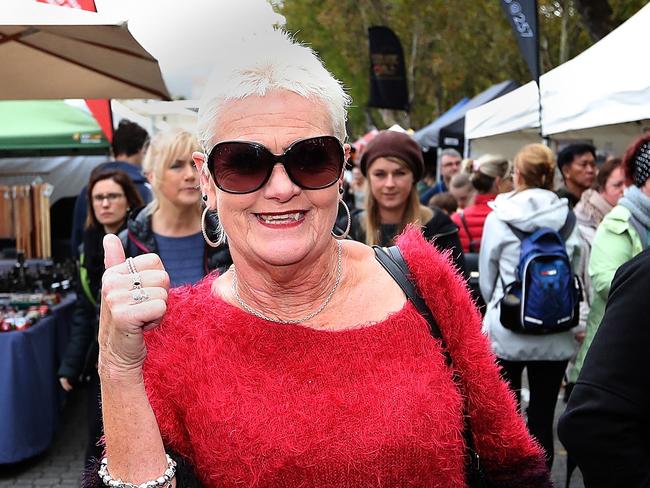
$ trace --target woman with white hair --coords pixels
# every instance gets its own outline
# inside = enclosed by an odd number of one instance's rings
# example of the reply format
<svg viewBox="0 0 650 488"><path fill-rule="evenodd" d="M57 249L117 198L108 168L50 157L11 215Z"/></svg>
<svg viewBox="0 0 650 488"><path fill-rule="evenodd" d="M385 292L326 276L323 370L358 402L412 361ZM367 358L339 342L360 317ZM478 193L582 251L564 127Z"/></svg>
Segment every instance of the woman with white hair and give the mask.
<svg viewBox="0 0 650 488"><path fill-rule="evenodd" d="M110 235L105 241L108 271L104 274L100 367L107 457L89 485L130 486L126 482L148 486L284 486L289 487L396 486L459 487L480 474L476 466L466 471L466 461L480 455L482 473L500 487L551 486L541 451L528 434L480 330L480 319L456 270L415 230L407 230L397 242L421 295L419 301L411 281L399 277L405 266L368 246L332 234L340 202L345 160L349 154L345 128L347 95L310 49L290 40L286 34L277 31L253 40L232 59L219 62L214 80L208 84L199 114L202 151L193 154L207 206L218 213L221 235L227 237L234 264L220 276L210 275L195 286L168 291L168 277L158 255L148 253L126 261L119 242ZM418 311L406 295L430 308L433 318ZM444 341L431 337L440 330Z"/></svg>
<svg viewBox="0 0 650 488"><path fill-rule="evenodd" d="M225 270L232 263L225 243L213 248L204 243L203 233L215 227L214 221L208 220L208 228L202 228L201 199L198 174L191 155L199 148L196 137L186 131L178 129L170 129L153 136L143 162L143 170L152 187L154 198L150 204L131 215L126 228L120 235L127 255L132 257L146 253L157 253L164 264L170 279L171 286L178 286L197 282L213 269Z"/></svg>

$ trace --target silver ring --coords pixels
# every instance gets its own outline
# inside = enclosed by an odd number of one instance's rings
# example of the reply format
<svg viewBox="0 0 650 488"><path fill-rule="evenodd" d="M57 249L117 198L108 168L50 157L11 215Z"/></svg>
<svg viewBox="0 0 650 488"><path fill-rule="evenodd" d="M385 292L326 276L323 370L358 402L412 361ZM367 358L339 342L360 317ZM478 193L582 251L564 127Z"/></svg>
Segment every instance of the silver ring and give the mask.
<svg viewBox="0 0 650 488"><path fill-rule="evenodd" d="M126 259L126 263L130 273L133 274L137 274L138 272L136 267L135 266L134 260L131 256Z"/></svg>
<svg viewBox="0 0 650 488"><path fill-rule="evenodd" d="M140 276L139 273L133 273L131 274L132 284L132 290L142 288L142 281Z"/></svg>
<svg viewBox="0 0 650 488"><path fill-rule="evenodd" d="M150 297L143 288L139 288L132 291L131 296L134 302L134 303L138 303L146 301L150 299Z"/></svg>
<svg viewBox="0 0 650 488"><path fill-rule="evenodd" d="M132 290L142 288L142 281L140 275L135 266L134 259L130 257L126 259L127 266L129 270L131 276L132 282Z"/></svg>

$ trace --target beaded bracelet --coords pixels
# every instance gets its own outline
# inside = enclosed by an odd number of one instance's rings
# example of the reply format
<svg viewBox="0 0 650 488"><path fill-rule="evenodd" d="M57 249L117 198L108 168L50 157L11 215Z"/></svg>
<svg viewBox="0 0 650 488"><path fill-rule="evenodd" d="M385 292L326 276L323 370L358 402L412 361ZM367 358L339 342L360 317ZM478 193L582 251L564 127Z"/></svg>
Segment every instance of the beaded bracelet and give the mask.
<svg viewBox="0 0 650 488"><path fill-rule="evenodd" d="M175 477L177 463L166 453L167 467L162 475L156 479L138 485L125 482L120 479L114 480L108 472L108 459L103 457L98 473L105 487L106 486L112 488L171 488L171 480Z"/></svg>

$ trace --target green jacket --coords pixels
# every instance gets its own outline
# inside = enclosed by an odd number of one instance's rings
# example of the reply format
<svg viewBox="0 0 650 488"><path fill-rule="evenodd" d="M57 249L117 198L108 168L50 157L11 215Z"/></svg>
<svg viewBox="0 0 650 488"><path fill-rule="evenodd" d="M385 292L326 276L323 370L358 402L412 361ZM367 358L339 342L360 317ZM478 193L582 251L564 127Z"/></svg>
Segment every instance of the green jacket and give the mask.
<svg viewBox="0 0 650 488"><path fill-rule="evenodd" d="M593 295L592 302L587 321L585 340L581 346L576 359L576 366L572 371L570 381L575 381L581 369L587 352L603 317L611 283L617 269L642 251L643 245L639 235L630 222L631 214L629 210L621 205L617 205L606 215L597 230L593 241L591 255L588 267L588 271L591 278Z"/></svg>

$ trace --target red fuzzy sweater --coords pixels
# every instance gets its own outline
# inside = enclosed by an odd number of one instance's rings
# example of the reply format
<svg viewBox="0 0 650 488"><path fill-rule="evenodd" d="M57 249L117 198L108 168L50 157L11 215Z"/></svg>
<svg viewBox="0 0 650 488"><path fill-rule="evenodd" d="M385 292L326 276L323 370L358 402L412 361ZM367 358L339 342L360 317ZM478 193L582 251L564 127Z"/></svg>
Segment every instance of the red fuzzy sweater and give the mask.
<svg viewBox="0 0 650 488"><path fill-rule="evenodd" d="M493 209L487 204L497 197L493 194L476 194L474 203L463 210L456 213L452 215L452 221L459 227L459 236L464 253L475 252L479 252L483 231L485 221L488 215ZM460 215L461 211L464 215L469 233L463 224ZM470 241L474 244L472 252L470 250Z"/></svg>
<svg viewBox="0 0 650 488"><path fill-rule="evenodd" d="M462 399L445 364L439 343L430 336L427 324L410 303L381 322L336 332L265 322L210 294L211 276L194 286L175 289L170 295L168 311L161 326L145 335L148 350L144 381L166 445L190 460L203 484L209 487L458 487L464 486L464 460ZM398 241L422 292L439 323L468 395L473 431L484 468L497 487L550 487L541 449L531 439L505 384L501 381L486 338L480 334L480 319L461 280L446 259L414 230L407 231Z"/></svg>

